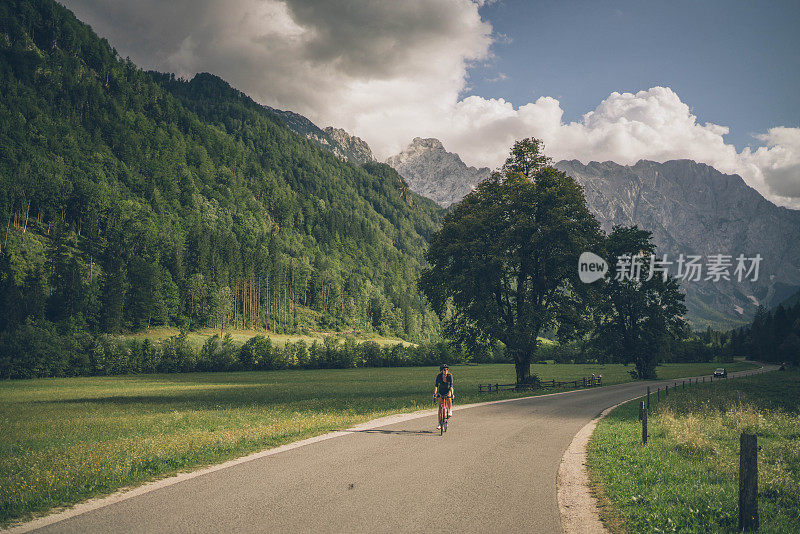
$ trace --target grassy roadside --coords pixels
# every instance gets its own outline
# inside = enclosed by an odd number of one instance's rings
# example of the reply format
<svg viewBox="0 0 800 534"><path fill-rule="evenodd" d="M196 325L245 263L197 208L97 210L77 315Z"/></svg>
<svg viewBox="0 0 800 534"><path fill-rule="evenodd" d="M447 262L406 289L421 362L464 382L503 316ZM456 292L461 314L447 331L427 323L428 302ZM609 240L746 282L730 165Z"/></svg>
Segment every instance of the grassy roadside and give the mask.
<svg viewBox="0 0 800 534"><path fill-rule="evenodd" d="M210 464L341 428L384 415L432 407L431 396L436 368L366 368L358 369L182 374L0 381L0 524L64 504L69 504L180 471ZM528 395L508 391L489 394L477 392L477 383L514 382L514 365L454 366L458 404ZM631 381L625 365L581 365L533 365L532 370L544 379L572 380L593 374L603 374L605 385ZM659 367L659 375L664 378L710 373L715 364L679 364ZM736 363L733 368L745 368L748 364Z"/></svg>
<svg viewBox="0 0 800 534"><path fill-rule="evenodd" d="M598 424L588 448L588 463L591 481L600 497L601 515L613 532L734 532L737 528L739 440L740 432L756 433L761 447L759 454L759 506L762 532L796 532L800 516L800 371L768 373L745 378L699 385L676 391L651 409L649 420L650 439L647 446L641 446L641 426L638 420L638 400L628 403L615 410Z"/></svg>

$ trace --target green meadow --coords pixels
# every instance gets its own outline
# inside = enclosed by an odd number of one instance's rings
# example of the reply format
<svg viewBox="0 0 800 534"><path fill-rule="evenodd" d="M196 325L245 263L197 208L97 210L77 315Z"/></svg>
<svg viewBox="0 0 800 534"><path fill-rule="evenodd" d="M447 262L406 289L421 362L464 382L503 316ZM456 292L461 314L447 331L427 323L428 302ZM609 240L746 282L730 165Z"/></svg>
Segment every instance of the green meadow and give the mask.
<svg viewBox="0 0 800 534"><path fill-rule="evenodd" d="M233 340L237 345L241 345L254 336L264 336L269 338L274 345L282 347L288 342L295 343L299 341L304 341L309 345L315 341L322 343L326 337L333 336L343 342L346 336L350 336L358 342L372 341L381 346L400 344L408 346L413 344L398 338L385 337L377 334L357 331L350 332L346 334L338 332L324 332L310 331L306 334L283 334L261 330L259 331L247 329L225 329L222 334L230 334ZM157 327L141 332L116 336L120 339L141 341L147 339L153 342L159 342L180 333L179 329L172 327ZM188 332L187 338L191 346L198 351L208 339L215 335L222 335L219 329L204 328Z"/></svg>
<svg viewBox="0 0 800 534"><path fill-rule="evenodd" d="M436 367L417 367L145 375L0 381L0 522L4 524L61 506L179 472L219 462L394 413L433 408L432 393ZM490 394L477 392L478 383L512 383L515 376L512 364L454 365L457 404L530 395L507 390ZM553 365L538 364L531 367L542 379L572 380L593 374L602 375L605 384L630 382L629 368L619 364ZM672 364L658 367L662 379L712 372L715 364ZM736 363L731 369L745 368L750 364Z"/></svg>
<svg viewBox="0 0 800 534"><path fill-rule="evenodd" d="M638 419L638 400L622 405L598 424L588 448L588 463L593 486L600 499L602 517L613 532L736 532L738 525L738 493L739 439L741 432L756 433L759 446L759 507L761 532L796 532L800 517L800 372L769 372L750 377L697 385L676 390L651 408L648 424L650 434L647 446L641 446L641 425Z"/></svg>

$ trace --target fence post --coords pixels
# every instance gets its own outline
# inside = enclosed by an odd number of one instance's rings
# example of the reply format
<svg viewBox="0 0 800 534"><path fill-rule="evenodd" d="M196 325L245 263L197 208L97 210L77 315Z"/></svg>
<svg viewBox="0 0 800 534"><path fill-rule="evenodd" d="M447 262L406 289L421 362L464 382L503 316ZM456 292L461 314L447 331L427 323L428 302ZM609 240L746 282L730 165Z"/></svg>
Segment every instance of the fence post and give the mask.
<svg viewBox="0 0 800 534"><path fill-rule="evenodd" d="M642 424L642 441L646 446L648 436L647 421L648 415L647 410L644 409L644 402L641 402L640 407L641 418Z"/></svg>
<svg viewBox="0 0 800 534"><path fill-rule="evenodd" d="M743 433L740 437L740 462L739 485L739 530L757 530L759 525L758 508L758 498L757 439L756 435Z"/></svg>
<svg viewBox="0 0 800 534"><path fill-rule="evenodd" d="M495 391L499 391L499 384L496 383L495 386Z"/></svg>
<svg viewBox="0 0 800 534"><path fill-rule="evenodd" d="M665 385L665 397L668 397L669 392L668 385Z"/></svg>
<svg viewBox="0 0 800 534"><path fill-rule="evenodd" d="M647 390L646 405L648 412L650 408L650 386L647 386Z"/></svg>
<svg viewBox="0 0 800 534"><path fill-rule="evenodd" d="M482 389L483 385L481 384L479 384L479 392L482 392Z"/></svg>

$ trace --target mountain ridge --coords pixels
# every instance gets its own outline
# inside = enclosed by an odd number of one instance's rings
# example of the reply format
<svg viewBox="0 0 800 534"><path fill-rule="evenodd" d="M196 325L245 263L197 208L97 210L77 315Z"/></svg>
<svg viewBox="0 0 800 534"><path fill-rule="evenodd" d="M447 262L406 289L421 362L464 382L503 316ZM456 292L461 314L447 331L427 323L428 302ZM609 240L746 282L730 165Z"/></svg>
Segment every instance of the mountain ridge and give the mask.
<svg viewBox="0 0 800 534"><path fill-rule="evenodd" d="M360 138L350 134L343 129L331 126L320 128L308 118L295 112L264 106L264 108L284 122L292 131L310 140L322 148L332 153L341 159L359 165L370 162L375 162L376 160L368 144Z"/></svg>
<svg viewBox="0 0 800 534"><path fill-rule="evenodd" d="M607 233L616 225L637 225L652 232L660 253L675 254L763 254L761 281L752 284L712 283L703 281L685 283L690 322L698 326L711 325L721 327L743 324L754 313L758 303L774 304L787 297L800 285L800 254L792 248L790 239L775 240L773 236L800 236L800 211L774 205L738 176L721 173L709 165L686 159L658 162L642 159L632 165L623 165L612 161L583 163L575 159L558 161L554 166L572 176L583 186L589 207ZM416 139L404 152L388 159L416 192L448 206L459 200L490 174L489 168L480 169L480 173L465 174L451 163L456 160L466 167L456 154L447 152L437 139Z"/></svg>
<svg viewBox="0 0 800 534"><path fill-rule="evenodd" d="M751 317L759 303L769 304L779 301L800 284L800 253L792 248L790 236L800 236L800 212L774 205L745 183L741 176L724 174L708 165L685 159L660 163L646 160L627 166L611 162L592 162L585 165L576 160L557 162L555 166L575 178L584 188L587 202L605 230L609 231L614 225L637 225L652 232L660 253L710 256L716 254L763 256L759 280L754 283L710 282L684 283L693 323L715 322L713 310L721 312L728 322Z"/></svg>

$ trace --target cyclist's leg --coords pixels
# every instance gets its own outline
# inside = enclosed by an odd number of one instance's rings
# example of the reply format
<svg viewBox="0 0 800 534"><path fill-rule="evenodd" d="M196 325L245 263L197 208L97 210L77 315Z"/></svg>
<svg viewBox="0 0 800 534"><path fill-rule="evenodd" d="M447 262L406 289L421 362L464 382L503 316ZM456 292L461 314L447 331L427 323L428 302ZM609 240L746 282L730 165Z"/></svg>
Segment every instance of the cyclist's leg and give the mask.
<svg viewBox="0 0 800 534"><path fill-rule="evenodd" d="M439 396L438 397L439 407L438 412L438 416L439 426L440 428L442 424L444 419L445 400L443 397Z"/></svg>

